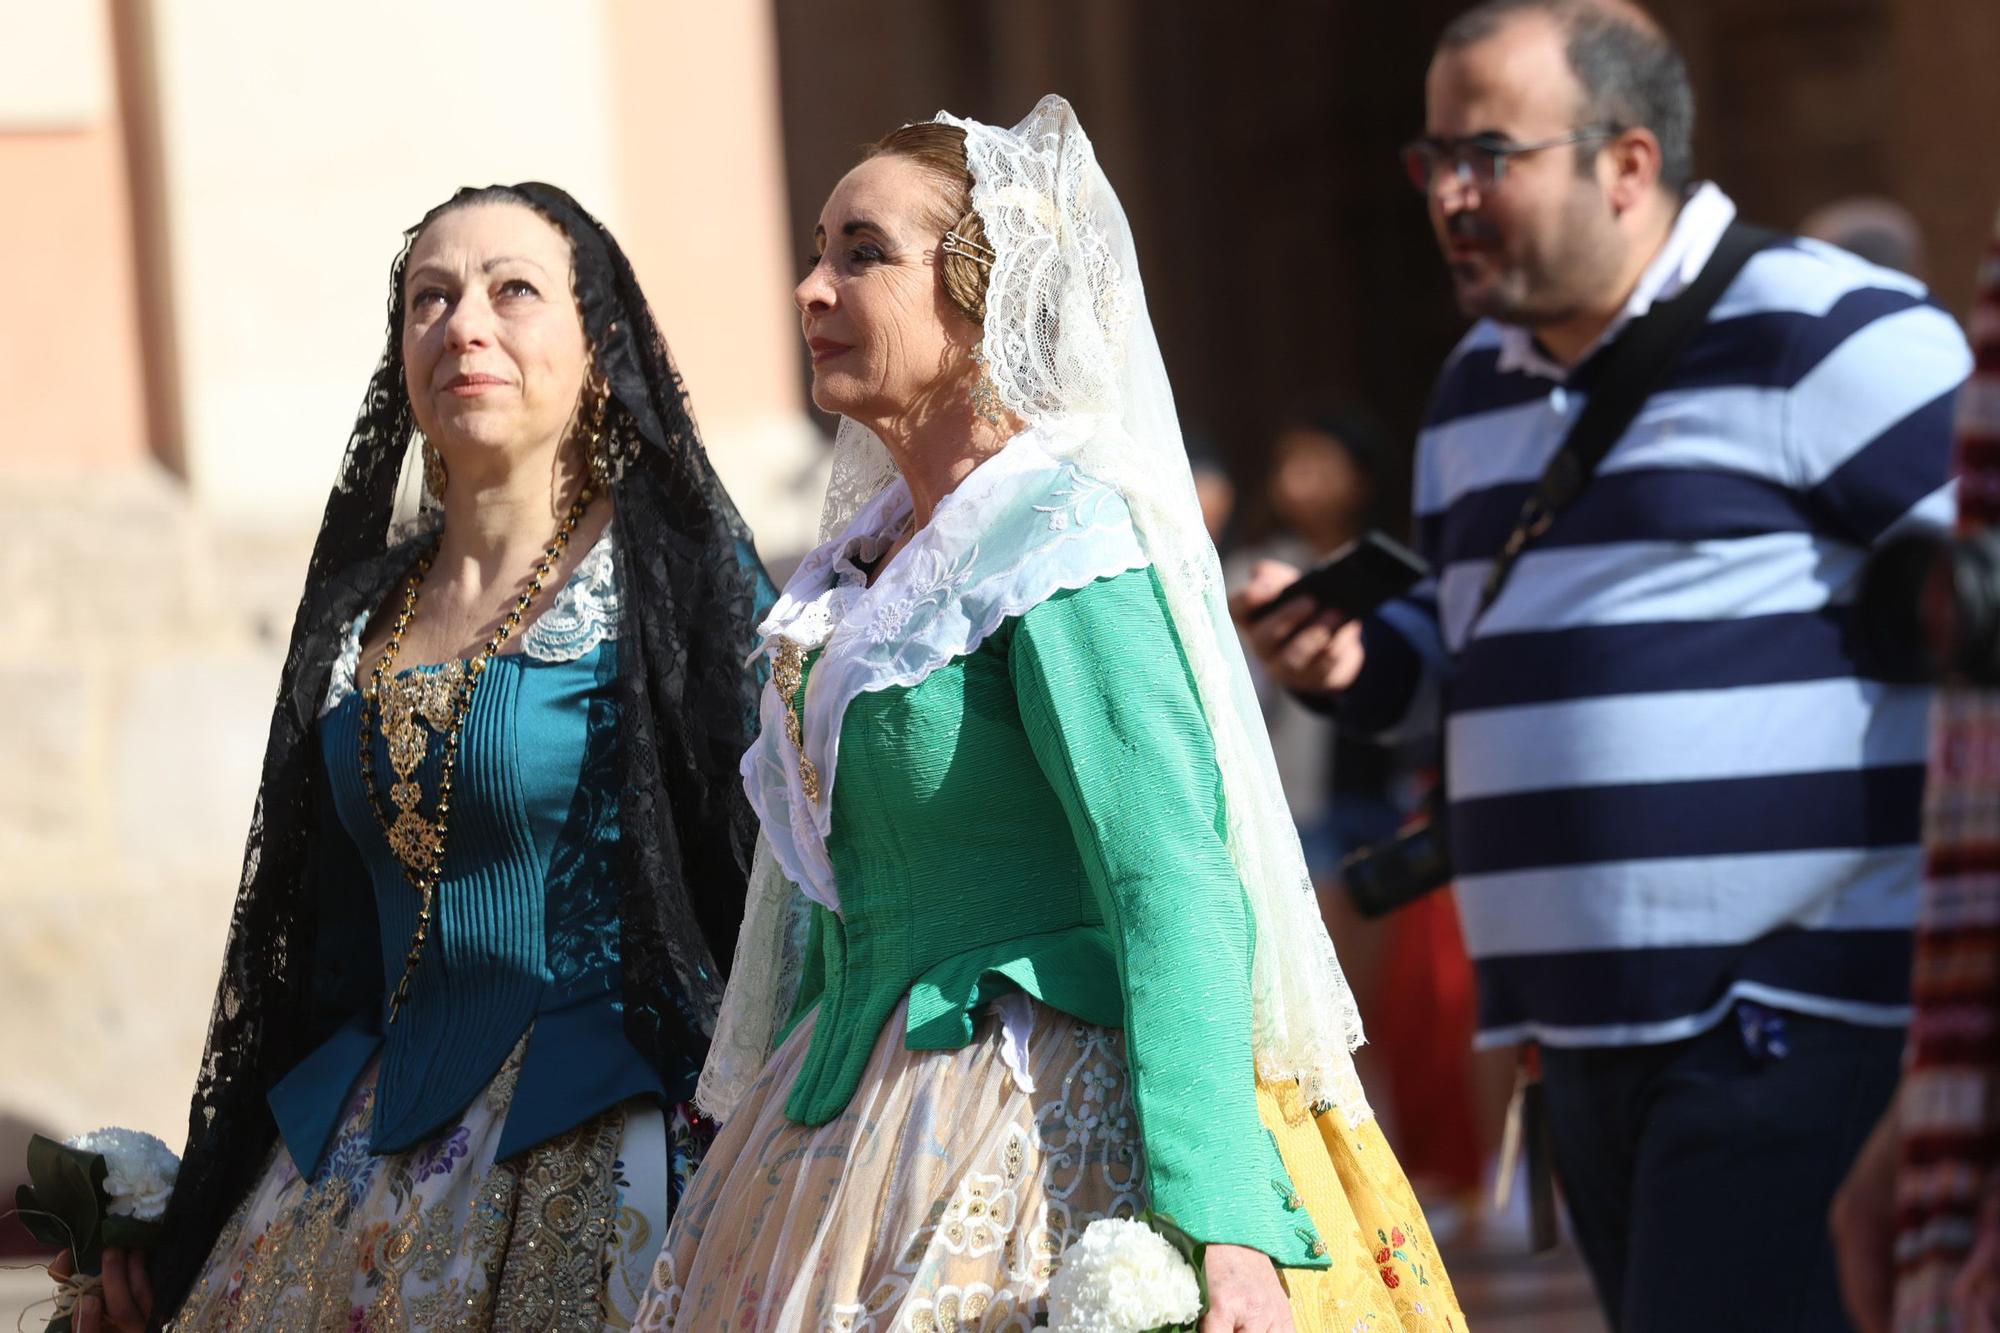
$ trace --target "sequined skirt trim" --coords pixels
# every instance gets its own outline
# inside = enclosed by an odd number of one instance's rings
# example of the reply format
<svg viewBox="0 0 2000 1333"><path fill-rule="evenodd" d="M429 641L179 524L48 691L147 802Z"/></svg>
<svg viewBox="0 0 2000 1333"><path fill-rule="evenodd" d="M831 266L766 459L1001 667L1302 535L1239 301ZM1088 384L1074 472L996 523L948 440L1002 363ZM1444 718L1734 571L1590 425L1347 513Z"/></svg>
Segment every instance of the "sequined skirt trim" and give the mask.
<svg viewBox="0 0 2000 1333"><path fill-rule="evenodd" d="M493 1160L524 1049L520 1047L457 1124L410 1152L377 1156L367 1148L376 1095L374 1068L359 1081L318 1179L301 1179L282 1144L216 1243L191 1296L169 1328L177 1333L280 1329L370 1333L406 1330L593 1330L630 1328L671 1208L693 1171L700 1146L685 1113L629 1102L503 1164Z"/></svg>

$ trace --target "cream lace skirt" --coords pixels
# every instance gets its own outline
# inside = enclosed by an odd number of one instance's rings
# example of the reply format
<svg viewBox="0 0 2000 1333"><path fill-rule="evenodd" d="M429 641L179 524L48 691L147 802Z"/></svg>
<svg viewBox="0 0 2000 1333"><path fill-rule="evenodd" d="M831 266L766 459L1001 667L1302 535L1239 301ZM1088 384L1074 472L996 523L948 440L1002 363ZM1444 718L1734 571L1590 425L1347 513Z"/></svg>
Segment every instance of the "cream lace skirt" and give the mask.
<svg viewBox="0 0 2000 1333"><path fill-rule="evenodd" d="M919 1052L904 1048L902 1010L886 1025L849 1109L829 1124L809 1128L786 1119L783 1108L811 1039L811 1016L791 1034L715 1142L669 1229L635 1328L691 1332L767 1330L862 1333L1028 1330L1046 1310L1047 1284L1063 1248L1099 1217L1133 1215L1145 1207L1144 1160L1120 1031L1097 1028L1036 1004L1023 1081L1007 1066L1001 1020L983 1014L971 1045L955 1051ZM1373 1122L1335 1137L1317 1117L1287 1114L1281 1098L1260 1093L1260 1105L1322 1237L1338 1244L1330 1273L1286 1271L1299 1330L1461 1329L1465 1327L1408 1187Z"/></svg>
<svg viewBox="0 0 2000 1333"><path fill-rule="evenodd" d="M627 1103L501 1165L493 1157L518 1075L523 1043L456 1125L414 1151L377 1157L367 1147L375 1099L375 1069L359 1080L317 1181L302 1180L281 1143L262 1177L219 1237L204 1272L169 1330L274 1330L373 1333L378 1330L592 1330L629 1328L665 1227L669 1204L692 1171L696 1144L682 1113L669 1120L651 1104Z"/></svg>

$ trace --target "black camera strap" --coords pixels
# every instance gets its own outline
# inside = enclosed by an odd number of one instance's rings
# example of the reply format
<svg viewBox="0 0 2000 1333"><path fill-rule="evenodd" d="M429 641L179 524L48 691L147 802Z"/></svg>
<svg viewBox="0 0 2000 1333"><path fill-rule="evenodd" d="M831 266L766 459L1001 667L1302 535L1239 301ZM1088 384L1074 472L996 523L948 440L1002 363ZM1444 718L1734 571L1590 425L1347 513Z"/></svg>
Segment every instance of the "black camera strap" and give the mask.
<svg viewBox="0 0 2000 1333"><path fill-rule="evenodd" d="M1474 626L1494 604L1525 550L1548 531L1559 515L1583 492L1603 460L1697 336L1719 297L1755 253L1784 241L1782 234L1733 221L1697 277L1678 295L1658 303L1628 325L1621 335L1592 358L1589 371L1591 388L1584 407L1534 489L1488 573L1473 620Z"/></svg>

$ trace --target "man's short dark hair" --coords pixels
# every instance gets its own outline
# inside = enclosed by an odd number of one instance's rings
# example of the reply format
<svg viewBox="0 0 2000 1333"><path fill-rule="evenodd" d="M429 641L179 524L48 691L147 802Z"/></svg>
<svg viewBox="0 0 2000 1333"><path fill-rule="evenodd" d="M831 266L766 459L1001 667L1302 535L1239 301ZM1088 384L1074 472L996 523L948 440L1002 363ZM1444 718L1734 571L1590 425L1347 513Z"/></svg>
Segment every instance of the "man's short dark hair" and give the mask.
<svg viewBox="0 0 2000 1333"><path fill-rule="evenodd" d="M1442 52L1471 46L1495 35L1510 20L1526 13L1546 14L1564 35L1567 61L1584 94L1584 124L1614 125L1620 129L1644 128L1652 132L1661 147L1660 186L1672 194L1682 194L1693 179L1692 135L1695 113L1693 93L1684 60L1668 35L1642 17L1593 0L1488 0L1451 21L1437 47ZM1588 144L1579 149L1580 162L1588 164L1599 145Z"/></svg>

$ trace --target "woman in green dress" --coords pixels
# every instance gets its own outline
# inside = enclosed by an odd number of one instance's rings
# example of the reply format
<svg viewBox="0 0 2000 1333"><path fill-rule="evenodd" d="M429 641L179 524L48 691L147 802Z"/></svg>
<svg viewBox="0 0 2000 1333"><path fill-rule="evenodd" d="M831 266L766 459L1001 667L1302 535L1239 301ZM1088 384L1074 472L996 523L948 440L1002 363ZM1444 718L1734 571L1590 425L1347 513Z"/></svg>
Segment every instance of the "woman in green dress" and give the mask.
<svg viewBox="0 0 2000 1333"><path fill-rule="evenodd" d="M1122 211L1067 103L1052 96L1012 131L946 116L891 133L834 189L814 235L820 254L796 292L820 406L843 415L823 534L760 629L773 674L742 774L764 830L737 962L697 1099L725 1125L667 1236L638 1326L749 1329L1029 1328L1046 1312L1048 1284L1065 1247L1093 1220L1151 1210L1206 1245L1210 1329L1463 1327L1418 1211L1369 1114L1348 1055L1359 1026L1316 910L1202 524Z"/></svg>

